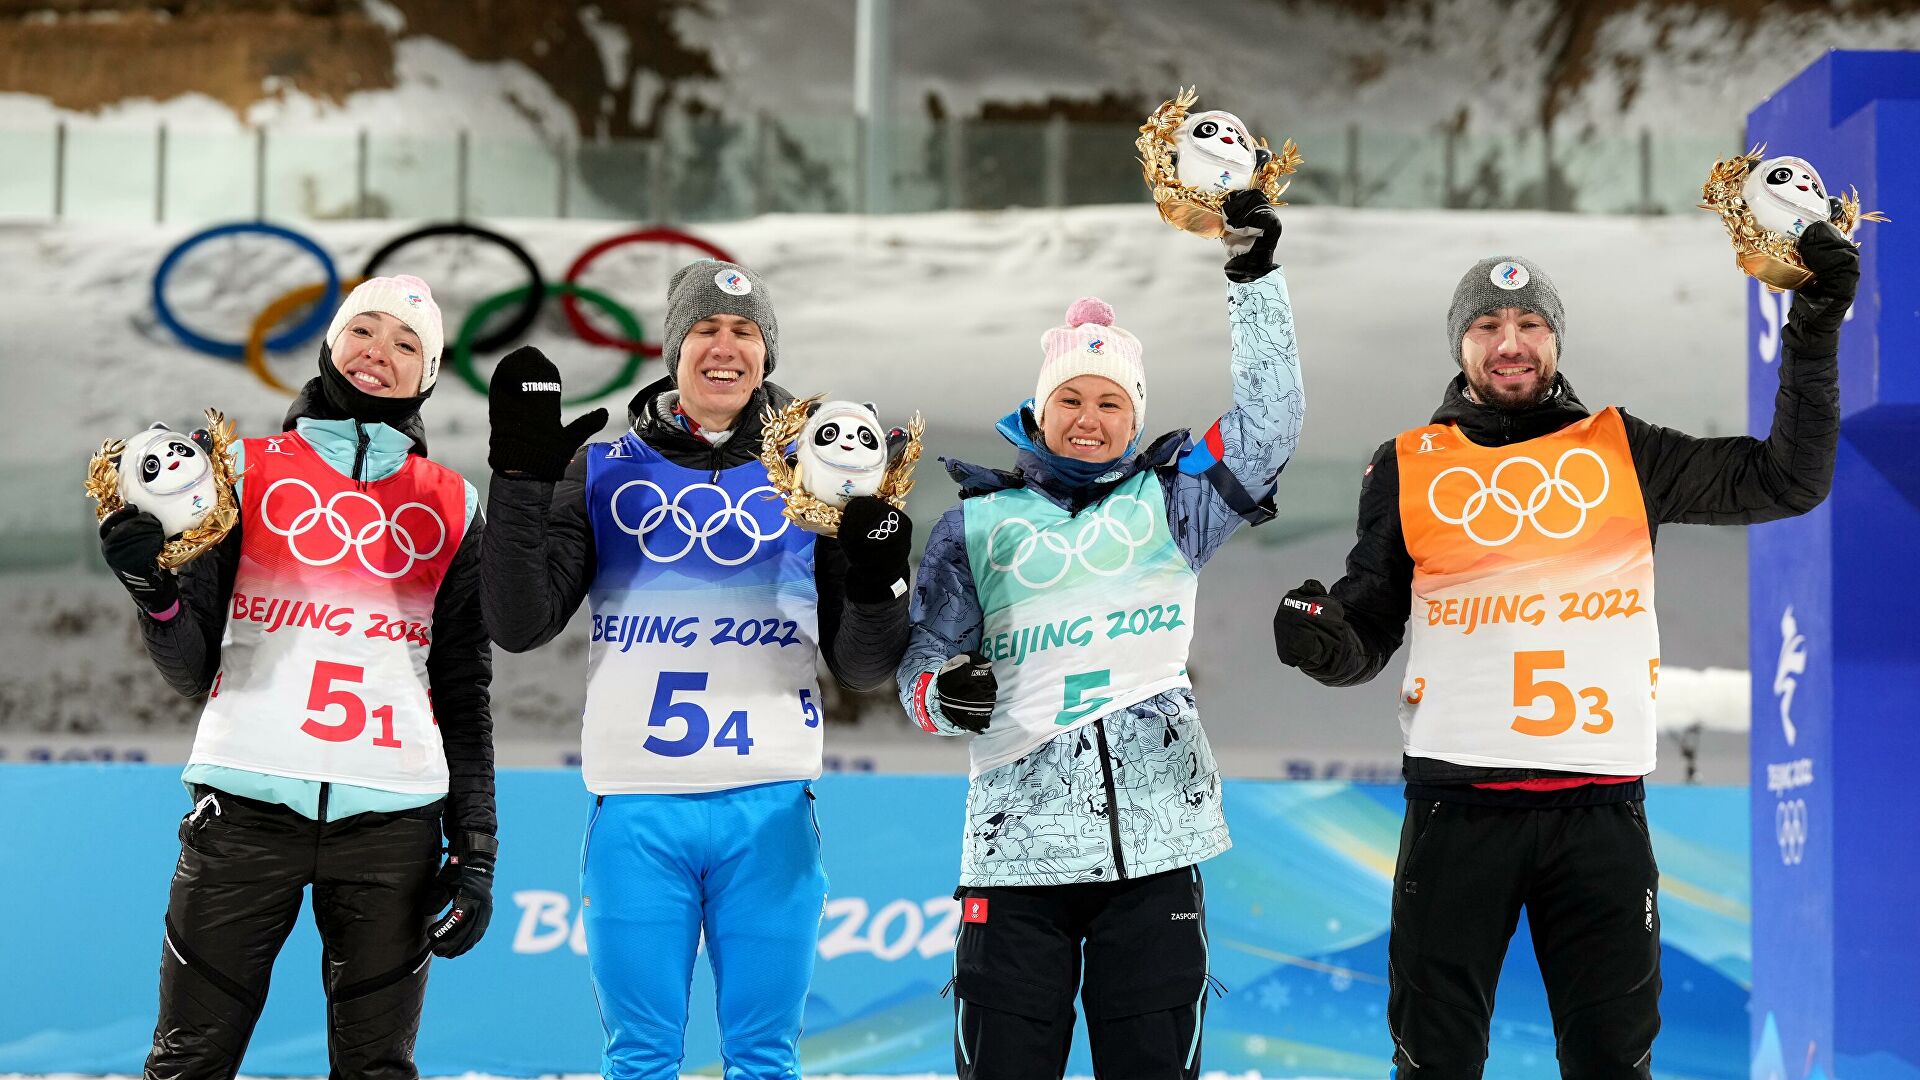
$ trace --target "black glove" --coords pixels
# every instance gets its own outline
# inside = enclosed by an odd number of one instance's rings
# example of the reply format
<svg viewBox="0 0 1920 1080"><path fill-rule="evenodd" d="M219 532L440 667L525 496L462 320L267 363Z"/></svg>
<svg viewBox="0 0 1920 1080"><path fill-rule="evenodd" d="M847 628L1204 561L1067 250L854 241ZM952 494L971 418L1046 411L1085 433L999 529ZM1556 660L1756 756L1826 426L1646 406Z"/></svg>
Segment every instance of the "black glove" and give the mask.
<svg viewBox="0 0 1920 1080"><path fill-rule="evenodd" d="M1274 616L1275 649L1282 663L1311 672L1322 667L1353 646L1355 635L1345 620L1343 604L1329 595L1326 587L1319 580L1310 579L1284 596Z"/></svg>
<svg viewBox="0 0 1920 1080"><path fill-rule="evenodd" d="M837 537L847 559L846 595L849 600L861 603L883 603L906 595L913 522L904 513L878 497L863 496L850 499L844 508Z"/></svg>
<svg viewBox="0 0 1920 1080"><path fill-rule="evenodd" d="M1798 252L1802 261L1815 276L1805 287L1795 291L1784 336L1786 346L1798 355L1823 357L1837 354L1839 330L1854 299L1860 276L1860 262L1857 248L1836 228L1824 221L1809 225L1798 240Z"/></svg>
<svg viewBox="0 0 1920 1080"><path fill-rule="evenodd" d="M595 409L563 427L561 423L561 380L557 367L536 347L524 346L507 355L494 369L489 388L490 445L489 464L494 473L553 482L563 478L570 461L584 443L604 426L609 416L606 408Z"/></svg>
<svg viewBox="0 0 1920 1080"><path fill-rule="evenodd" d="M1230 255L1224 268L1230 280L1241 283L1257 280L1274 268L1273 253L1283 229L1276 212L1261 190L1247 189L1231 193L1222 203L1222 212L1227 231L1222 240Z"/></svg>
<svg viewBox="0 0 1920 1080"><path fill-rule="evenodd" d="M450 910L435 919L428 930L433 954L447 958L460 956L477 944L489 925L493 905L492 892L498 842L495 837L482 833L461 833L453 840L448 858L439 872L436 885L442 899L432 907L436 911L450 903Z"/></svg>
<svg viewBox="0 0 1920 1080"><path fill-rule="evenodd" d="M976 651L950 657L940 669L935 679L935 687L941 712L949 722L958 727L977 733L983 732L988 728L997 697L997 682L989 661Z"/></svg>
<svg viewBox="0 0 1920 1080"><path fill-rule="evenodd" d="M141 511L136 506L126 505L101 522L99 532L103 559L142 608L150 613L165 611L176 603L179 594L176 575L159 567L158 559L167 538L155 515Z"/></svg>

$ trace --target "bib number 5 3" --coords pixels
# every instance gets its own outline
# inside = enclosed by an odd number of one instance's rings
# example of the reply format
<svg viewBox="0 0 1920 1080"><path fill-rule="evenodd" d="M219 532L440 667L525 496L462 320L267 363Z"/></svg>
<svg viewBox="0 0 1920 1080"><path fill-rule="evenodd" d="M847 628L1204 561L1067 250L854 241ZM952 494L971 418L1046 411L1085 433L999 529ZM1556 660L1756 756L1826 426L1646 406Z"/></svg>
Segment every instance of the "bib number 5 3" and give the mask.
<svg viewBox="0 0 1920 1080"><path fill-rule="evenodd" d="M1552 706L1551 714L1542 720L1516 714L1511 728L1525 736L1552 737L1568 732L1579 719L1579 709L1575 699L1575 692L1564 683L1539 677L1541 672L1565 667L1565 650L1516 651L1515 660L1513 704L1517 708L1533 707L1544 696ZM1604 689L1594 686L1578 690L1578 697L1585 701L1592 718L1581 725L1582 730L1595 734L1602 734L1612 729L1614 718L1607 707L1609 699Z"/></svg>

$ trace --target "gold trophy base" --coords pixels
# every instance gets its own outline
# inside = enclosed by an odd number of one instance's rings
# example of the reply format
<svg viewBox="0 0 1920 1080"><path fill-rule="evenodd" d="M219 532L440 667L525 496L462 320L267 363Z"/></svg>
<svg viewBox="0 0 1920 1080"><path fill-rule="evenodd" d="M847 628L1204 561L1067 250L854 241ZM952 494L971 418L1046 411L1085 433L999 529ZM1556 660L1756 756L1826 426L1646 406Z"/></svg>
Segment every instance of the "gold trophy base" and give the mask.
<svg viewBox="0 0 1920 1080"><path fill-rule="evenodd" d="M1744 272L1776 291L1793 291L1801 288L1814 279L1814 275L1804 267L1762 252L1754 252L1739 258L1739 265Z"/></svg>

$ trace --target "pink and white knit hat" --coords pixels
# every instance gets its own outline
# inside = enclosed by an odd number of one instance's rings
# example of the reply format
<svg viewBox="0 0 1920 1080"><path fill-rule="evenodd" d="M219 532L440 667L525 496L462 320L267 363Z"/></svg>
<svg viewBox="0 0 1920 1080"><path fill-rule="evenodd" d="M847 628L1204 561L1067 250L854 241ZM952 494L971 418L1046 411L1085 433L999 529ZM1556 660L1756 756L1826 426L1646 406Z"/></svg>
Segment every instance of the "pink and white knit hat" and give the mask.
<svg viewBox="0 0 1920 1080"><path fill-rule="evenodd" d="M425 393L434 385L441 362L444 340L442 315L426 283L413 275L370 278L351 291L336 314L327 332L326 342L331 350L354 317L365 312L378 312L391 315L399 319L420 338L423 363L418 393Z"/></svg>
<svg viewBox="0 0 1920 1080"><path fill-rule="evenodd" d="M1033 405L1036 422L1041 419L1048 398L1064 382L1081 375L1095 375L1109 379L1124 389L1131 398L1134 412L1134 438L1144 429L1145 377L1141 343L1130 332L1113 325L1113 308L1096 297L1080 297L1068 308L1065 325L1047 330L1041 338L1043 357Z"/></svg>

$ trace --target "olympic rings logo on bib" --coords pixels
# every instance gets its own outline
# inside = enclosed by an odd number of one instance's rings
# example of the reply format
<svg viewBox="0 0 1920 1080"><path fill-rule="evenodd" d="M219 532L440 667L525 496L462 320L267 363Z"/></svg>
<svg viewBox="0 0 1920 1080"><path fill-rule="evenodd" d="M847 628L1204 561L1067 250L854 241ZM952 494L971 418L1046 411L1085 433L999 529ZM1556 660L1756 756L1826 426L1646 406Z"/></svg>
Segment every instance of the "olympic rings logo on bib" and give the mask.
<svg viewBox="0 0 1920 1080"><path fill-rule="evenodd" d="M707 482L688 485L669 498L663 487L647 479L633 479L616 488L608 503L612 520L621 531L635 537L642 553L651 561L665 563L679 561L699 545L711 561L722 566L739 566L758 556L762 544L778 539L790 527L774 488L765 484L746 491L736 503L724 488ZM628 514L622 512L622 497L636 488L640 494L627 498ZM750 506L765 508L765 520L755 516Z"/></svg>
<svg viewBox="0 0 1920 1080"><path fill-rule="evenodd" d="M1547 539L1562 540L1576 536L1586 525L1589 511L1603 504L1610 490L1610 476L1603 458L1586 447L1571 447L1559 457L1551 473L1536 459L1522 455L1510 457L1495 467L1491 476L1483 479L1472 466L1455 466L1437 474L1428 489L1429 508L1441 522L1461 526L1469 539L1484 547L1501 547L1515 540L1528 525ZM1526 467L1538 475L1538 481L1524 497L1502 485L1502 476L1515 467ZM1595 478L1570 476L1569 464L1579 458L1591 459L1597 470L1597 495L1585 493ZM1471 480L1472 490L1460 496L1461 484L1444 485L1452 474L1462 474ZM1510 520L1504 535L1491 536Z"/></svg>
<svg viewBox="0 0 1920 1080"><path fill-rule="evenodd" d="M323 503L317 490L304 480L287 476L270 485L262 499L259 517L266 530L287 539L287 550L299 561L314 568L335 565L351 551L368 572L387 580L399 579L411 571L418 561L436 558L450 534L444 521L431 507L419 502L408 502L395 507L390 518L380 503L370 495L354 490L339 491ZM283 489L304 491L306 507L295 512L290 522L283 524L274 518L275 495ZM436 536L431 546L423 548L413 528L423 526L431 520ZM388 567L394 553L405 557L405 563L397 568ZM321 555L309 550L316 544L333 549ZM301 542L323 525L319 538ZM364 506L370 513L342 510ZM369 553L377 551L389 557L380 559Z"/></svg>
<svg viewBox="0 0 1920 1080"><path fill-rule="evenodd" d="M1049 588L1066 578L1076 566L1097 577L1114 577L1132 568L1135 552L1154 538L1154 512L1143 500L1131 495L1112 495L1093 512L1077 519L1081 524L1071 541L1059 529L1042 529L1022 517L1008 517L995 524L987 539L987 553L992 570L1011 574L1026 587L1037 590ZM1122 551L1117 565L1101 565L1101 558L1110 558L1116 543ZM1017 540L1006 539L1013 534L1006 530L1025 530ZM1123 503L1130 507L1121 514L1114 513Z"/></svg>

